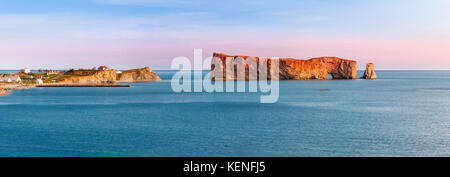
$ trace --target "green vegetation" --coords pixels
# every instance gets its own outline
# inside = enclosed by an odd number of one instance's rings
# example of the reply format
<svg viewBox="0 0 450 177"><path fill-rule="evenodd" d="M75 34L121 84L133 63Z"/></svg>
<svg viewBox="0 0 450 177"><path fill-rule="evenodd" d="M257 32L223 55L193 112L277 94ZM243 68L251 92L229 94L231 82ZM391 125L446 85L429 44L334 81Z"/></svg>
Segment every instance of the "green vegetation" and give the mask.
<svg viewBox="0 0 450 177"><path fill-rule="evenodd" d="M58 76L63 74L63 72L60 74L51 74L46 77L45 76L43 82L46 83L53 83L53 80L55 80L55 82Z"/></svg>
<svg viewBox="0 0 450 177"><path fill-rule="evenodd" d="M137 72L141 69L132 69L130 70L122 71L122 73L132 73Z"/></svg>
<svg viewBox="0 0 450 177"><path fill-rule="evenodd" d="M72 69L64 73L64 75L75 76L87 76L92 75L98 72L98 70L86 69L82 69L76 70Z"/></svg>
<svg viewBox="0 0 450 177"><path fill-rule="evenodd" d="M19 73L19 75L22 81L22 83L27 84L35 84L38 77L43 78L45 74L39 73L26 73L28 74L23 73Z"/></svg>

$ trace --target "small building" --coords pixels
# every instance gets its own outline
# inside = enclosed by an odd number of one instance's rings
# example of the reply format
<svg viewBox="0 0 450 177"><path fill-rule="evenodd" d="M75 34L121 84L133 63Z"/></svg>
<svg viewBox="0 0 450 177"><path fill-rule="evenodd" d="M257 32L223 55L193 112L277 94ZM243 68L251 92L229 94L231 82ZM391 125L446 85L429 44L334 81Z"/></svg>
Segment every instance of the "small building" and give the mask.
<svg viewBox="0 0 450 177"><path fill-rule="evenodd" d="M12 82L22 82L21 78L19 77L21 76L16 75L12 75L14 76L10 76L12 77L10 78Z"/></svg>
<svg viewBox="0 0 450 177"><path fill-rule="evenodd" d="M21 78L19 77L21 76L15 75L4 75L4 76L0 78L0 81L3 82L9 82L7 83L16 82L22 82Z"/></svg>
<svg viewBox="0 0 450 177"><path fill-rule="evenodd" d="M43 79L43 76L42 75L38 75L37 74L36 79Z"/></svg>
<svg viewBox="0 0 450 177"><path fill-rule="evenodd" d="M106 66L102 66L98 67L98 70L108 70L108 67Z"/></svg>
<svg viewBox="0 0 450 177"><path fill-rule="evenodd" d="M36 84L43 84L43 80L41 79L36 79L35 83L36 81Z"/></svg>
<svg viewBox="0 0 450 177"><path fill-rule="evenodd" d="M120 74L123 73L119 70L115 70L116 74Z"/></svg>
<svg viewBox="0 0 450 177"><path fill-rule="evenodd" d="M31 70L29 68L25 68L21 70L21 72L26 74L31 73Z"/></svg>

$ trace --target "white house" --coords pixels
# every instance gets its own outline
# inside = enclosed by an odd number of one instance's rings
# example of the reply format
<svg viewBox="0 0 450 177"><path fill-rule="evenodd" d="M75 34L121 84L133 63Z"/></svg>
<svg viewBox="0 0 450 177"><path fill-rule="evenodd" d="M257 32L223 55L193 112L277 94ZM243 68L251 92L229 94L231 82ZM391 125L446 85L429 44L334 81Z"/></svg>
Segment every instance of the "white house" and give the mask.
<svg viewBox="0 0 450 177"><path fill-rule="evenodd" d="M18 75L14 75L10 77L12 83L13 82L21 82L22 81L20 77Z"/></svg>
<svg viewBox="0 0 450 177"><path fill-rule="evenodd" d="M41 79L36 79L36 84L43 84L43 80Z"/></svg>
<svg viewBox="0 0 450 177"><path fill-rule="evenodd" d="M115 70L116 74L120 74L123 73L119 70Z"/></svg>
<svg viewBox="0 0 450 177"><path fill-rule="evenodd" d="M27 74L32 72L31 71L29 68L25 68L20 71Z"/></svg>

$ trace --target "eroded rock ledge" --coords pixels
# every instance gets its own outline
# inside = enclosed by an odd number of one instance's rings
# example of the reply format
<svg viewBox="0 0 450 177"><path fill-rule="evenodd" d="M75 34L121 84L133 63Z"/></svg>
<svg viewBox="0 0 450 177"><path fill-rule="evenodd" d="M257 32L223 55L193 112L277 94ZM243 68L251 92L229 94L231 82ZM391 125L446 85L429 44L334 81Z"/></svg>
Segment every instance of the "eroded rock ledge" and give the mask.
<svg viewBox="0 0 450 177"><path fill-rule="evenodd" d="M357 73L357 62L352 60L338 58L336 57L322 57L318 58L314 58L307 60L288 58L279 58L279 80L327 80L328 73L329 75L330 73L333 79L356 79ZM213 63L211 66L211 70L214 70L217 66L223 70L224 76L223 75L224 80L229 80L237 78L226 74L226 66L231 62L244 62L248 59L255 59L257 64L260 58L256 57L242 56L231 56L225 54L219 53L214 53L213 58L221 61L223 65L215 66ZM246 65L246 70L245 79L249 81L248 72L250 66ZM214 73L213 71L210 79L216 80ZM268 64L268 71L270 76L270 64ZM268 63L270 63L272 59L268 59ZM240 57L244 60L238 60L239 57ZM234 76L237 72L235 67L235 71Z"/></svg>

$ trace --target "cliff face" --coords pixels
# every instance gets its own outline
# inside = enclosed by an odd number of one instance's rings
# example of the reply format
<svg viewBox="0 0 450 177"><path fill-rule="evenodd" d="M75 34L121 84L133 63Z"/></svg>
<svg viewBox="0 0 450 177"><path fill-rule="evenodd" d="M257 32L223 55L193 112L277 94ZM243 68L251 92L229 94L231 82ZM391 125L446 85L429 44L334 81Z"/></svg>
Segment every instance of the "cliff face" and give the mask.
<svg viewBox="0 0 450 177"><path fill-rule="evenodd" d="M121 74L118 75L118 77L117 81L120 82L143 82L156 81L160 81L161 79L160 77L153 72L150 68L146 67L144 68L131 70L125 71Z"/></svg>
<svg viewBox="0 0 450 177"><path fill-rule="evenodd" d="M115 83L117 79L117 75L115 71L113 70L105 70L103 71L99 71L91 75L87 76L71 76L63 79L59 82L57 83L66 84L110 84Z"/></svg>
<svg viewBox="0 0 450 177"><path fill-rule="evenodd" d="M369 80L373 80L377 78L377 76L374 70L374 65L373 63L369 63L366 65L366 69L362 78L365 79Z"/></svg>
<svg viewBox="0 0 450 177"><path fill-rule="evenodd" d="M93 74L86 76L68 76L57 83L64 84L112 84L118 82L144 82L157 81L161 80L150 68L146 67L141 69L136 69L125 71L121 74L117 74L115 70L110 70L98 71Z"/></svg>
<svg viewBox="0 0 450 177"><path fill-rule="evenodd" d="M306 60L295 59L287 58L279 58L279 79L282 80L326 80L328 73L332 75L333 79L355 79L357 72L357 62L355 61L337 58L338 57L322 57ZM246 61L250 56L229 56L224 54L218 53L214 53L213 57L220 60L222 62L222 66L218 66L226 73L226 67L229 62L245 62L243 61L235 60L239 57L243 58ZM224 79L229 80L234 79L232 72L228 74L224 74ZM250 66L246 65L246 80L249 80L248 71ZM268 73L271 70L270 65L271 59L268 59ZM211 76L214 81L216 79L214 73L212 73ZM252 57L258 62L260 58L256 57ZM212 63L211 69L213 70L216 66ZM227 57L231 57L233 60L226 60ZM233 75L237 75L236 67Z"/></svg>

